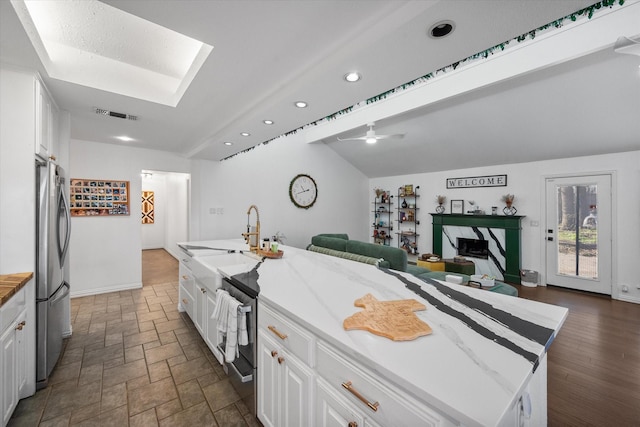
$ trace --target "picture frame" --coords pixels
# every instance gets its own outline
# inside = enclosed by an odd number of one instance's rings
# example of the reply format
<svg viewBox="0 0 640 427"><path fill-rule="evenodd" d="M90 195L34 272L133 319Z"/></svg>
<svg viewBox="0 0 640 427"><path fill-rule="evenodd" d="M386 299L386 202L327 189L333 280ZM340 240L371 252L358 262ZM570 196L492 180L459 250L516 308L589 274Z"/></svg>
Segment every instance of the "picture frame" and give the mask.
<svg viewBox="0 0 640 427"><path fill-rule="evenodd" d="M414 194L413 185L411 184L404 186L404 192L405 196L410 196Z"/></svg>
<svg viewBox="0 0 640 427"><path fill-rule="evenodd" d="M451 206L451 213L454 214L464 214L464 200L451 200L450 204Z"/></svg>

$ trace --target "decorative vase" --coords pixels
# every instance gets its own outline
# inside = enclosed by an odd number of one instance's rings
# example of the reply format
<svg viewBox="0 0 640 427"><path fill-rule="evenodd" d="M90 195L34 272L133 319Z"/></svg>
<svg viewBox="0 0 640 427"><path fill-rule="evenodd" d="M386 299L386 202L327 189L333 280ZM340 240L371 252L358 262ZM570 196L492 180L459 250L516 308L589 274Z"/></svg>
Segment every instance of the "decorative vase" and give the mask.
<svg viewBox="0 0 640 427"><path fill-rule="evenodd" d="M516 214L517 213L517 209L514 206L513 207L511 202L506 202L506 205L504 209L503 207L503 213L508 216L512 216Z"/></svg>
<svg viewBox="0 0 640 427"><path fill-rule="evenodd" d="M408 204L407 205L406 199L403 199L402 208L407 208Z"/></svg>
<svg viewBox="0 0 640 427"><path fill-rule="evenodd" d="M441 204L439 204L436 208L436 213L440 214L444 213L445 209L445 207Z"/></svg>

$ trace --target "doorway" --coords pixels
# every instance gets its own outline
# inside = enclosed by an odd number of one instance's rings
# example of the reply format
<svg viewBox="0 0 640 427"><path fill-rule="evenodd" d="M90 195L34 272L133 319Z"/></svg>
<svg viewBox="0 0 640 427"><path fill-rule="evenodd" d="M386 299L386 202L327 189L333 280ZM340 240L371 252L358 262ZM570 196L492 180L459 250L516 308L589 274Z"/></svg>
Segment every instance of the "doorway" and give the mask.
<svg viewBox="0 0 640 427"><path fill-rule="evenodd" d="M142 282L145 286L177 281L178 275L178 262L179 252L176 243L189 240L189 211L190 189L190 174L149 170L143 170L141 174L142 206L141 235L141 244Z"/></svg>
<svg viewBox="0 0 640 427"><path fill-rule="evenodd" d="M545 229L546 249L546 276L548 284L568 288L610 295L612 291L612 252L611 237L612 227L611 174L579 176L546 179L546 225Z"/></svg>

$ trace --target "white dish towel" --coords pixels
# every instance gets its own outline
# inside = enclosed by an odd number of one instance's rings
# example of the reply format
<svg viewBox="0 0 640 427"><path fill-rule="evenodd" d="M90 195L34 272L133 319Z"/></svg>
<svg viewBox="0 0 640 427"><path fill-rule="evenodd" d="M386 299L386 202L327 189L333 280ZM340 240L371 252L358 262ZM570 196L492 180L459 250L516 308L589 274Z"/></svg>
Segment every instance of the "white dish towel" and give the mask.
<svg viewBox="0 0 640 427"><path fill-rule="evenodd" d="M212 315L217 321L217 329L221 332L226 335L224 353L225 351L225 362L232 363L239 354L238 345L248 345L248 338L246 326L246 317L245 313L238 313L238 309L242 304L224 290L218 289L216 293L217 304Z"/></svg>

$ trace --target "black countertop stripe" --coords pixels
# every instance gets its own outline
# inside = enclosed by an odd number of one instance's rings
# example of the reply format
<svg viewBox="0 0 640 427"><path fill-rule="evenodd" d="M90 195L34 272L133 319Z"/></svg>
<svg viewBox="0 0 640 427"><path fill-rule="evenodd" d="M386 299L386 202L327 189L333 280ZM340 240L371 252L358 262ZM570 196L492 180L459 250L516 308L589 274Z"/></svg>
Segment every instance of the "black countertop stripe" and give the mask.
<svg viewBox="0 0 640 427"><path fill-rule="evenodd" d="M520 335L528 339L536 342L546 347L549 341L553 339L554 334L553 330L516 316L503 310L496 308L490 304L453 289L429 278L421 278L419 279L435 287L439 291L453 299L485 315L494 319Z"/></svg>
<svg viewBox="0 0 640 427"><path fill-rule="evenodd" d="M534 372L539 363L539 356L522 348L504 337L498 335L492 331L476 322L475 320L445 304L437 298L425 291L417 284L412 282L390 269L380 269L388 274L393 276L400 280L407 288L426 300L431 305L442 312L456 318L480 335L510 350L515 353L520 355L533 364Z"/></svg>

